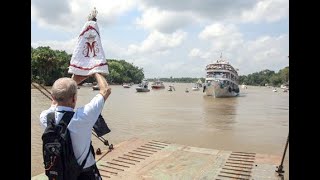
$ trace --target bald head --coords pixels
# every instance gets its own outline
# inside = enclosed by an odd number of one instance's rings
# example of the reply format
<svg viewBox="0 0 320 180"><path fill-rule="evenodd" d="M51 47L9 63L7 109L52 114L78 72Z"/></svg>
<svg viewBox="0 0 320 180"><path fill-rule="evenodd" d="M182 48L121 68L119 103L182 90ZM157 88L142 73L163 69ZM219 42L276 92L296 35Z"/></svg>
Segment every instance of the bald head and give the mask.
<svg viewBox="0 0 320 180"><path fill-rule="evenodd" d="M77 93L77 85L75 81L73 79L64 77L65 78L60 78L54 82L53 86L52 87L52 96L56 102L57 101L59 105L59 103L66 103L72 99Z"/></svg>

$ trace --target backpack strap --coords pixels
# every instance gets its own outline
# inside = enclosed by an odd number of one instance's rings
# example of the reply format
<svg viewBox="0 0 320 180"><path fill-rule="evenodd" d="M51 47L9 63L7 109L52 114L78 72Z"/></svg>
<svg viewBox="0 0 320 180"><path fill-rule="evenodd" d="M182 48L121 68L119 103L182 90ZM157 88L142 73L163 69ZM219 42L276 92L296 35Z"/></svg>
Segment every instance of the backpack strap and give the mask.
<svg viewBox="0 0 320 180"><path fill-rule="evenodd" d="M63 117L61 118L60 123L62 123L66 125L67 126L71 120L74 114L74 112L72 111L66 111L62 110L64 111L58 111L56 112L60 112L64 113ZM90 153L92 144L90 142L90 147L86 156L86 157L83 161L81 165L81 169L83 169L83 168L86 163L88 157Z"/></svg>
<svg viewBox="0 0 320 180"><path fill-rule="evenodd" d="M49 126L53 126L55 122L55 112L51 112L47 114L47 128Z"/></svg>
<svg viewBox="0 0 320 180"><path fill-rule="evenodd" d="M84 160L81 165L81 169L83 169L84 165L85 165L88 157L90 153L91 149L92 148L90 147L87 154L85 159ZM91 146L91 142L90 145Z"/></svg>

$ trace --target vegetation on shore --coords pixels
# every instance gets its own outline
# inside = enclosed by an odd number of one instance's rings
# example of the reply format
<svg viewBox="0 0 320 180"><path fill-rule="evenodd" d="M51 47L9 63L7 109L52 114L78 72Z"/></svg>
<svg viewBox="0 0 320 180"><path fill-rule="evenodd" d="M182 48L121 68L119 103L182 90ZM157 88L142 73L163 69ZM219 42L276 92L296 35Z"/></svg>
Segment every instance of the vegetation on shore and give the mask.
<svg viewBox="0 0 320 180"><path fill-rule="evenodd" d="M52 50L49 46L44 47L40 46L41 47L33 48L31 46L31 77L32 81L42 84L46 86L51 86L55 80L61 77L71 77L71 74L67 73L70 60L72 56L64 51L56 50ZM109 66L109 75L106 77L109 83L112 84L134 83L136 84L141 82L144 78L143 68L135 66L131 63L126 62L125 60L107 59ZM274 86L278 86L289 82L289 66L280 70L276 73L273 71L268 69L258 72L253 73L248 75L243 75L239 76L239 84L254 85L256 86L268 84ZM186 77L176 78L171 77L169 78L159 78L159 80L166 82L192 83L196 83L200 79L204 83L205 77L199 78ZM90 77L84 82L94 82L94 78ZM155 81L155 78L149 79L149 81Z"/></svg>
<svg viewBox="0 0 320 180"><path fill-rule="evenodd" d="M267 69L262 71L253 73L248 75L243 75L239 76L239 83L242 84L258 86L265 86L266 84L279 87L281 84L285 84L289 83L289 66L286 67L280 70L276 73L273 71Z"/></svg>
<svg viewBox="0 0 320 180"><path fill-rule="evenodd" d="M53 50L49 47L41 47L36 48L31 48L31 78L32 82L36 82L47 86L51 86L55 80L61 77L71 77L71 74L68 74L68 69L70 61L72 55L60 50ZM124 60L107 59L109 66L109 74L106 78L110 84L134 83L138 83L142 81L144 77L143 69L133 65L132 63L129 63ZM90 77L84 82L93 82L94 79Z"/></svg>

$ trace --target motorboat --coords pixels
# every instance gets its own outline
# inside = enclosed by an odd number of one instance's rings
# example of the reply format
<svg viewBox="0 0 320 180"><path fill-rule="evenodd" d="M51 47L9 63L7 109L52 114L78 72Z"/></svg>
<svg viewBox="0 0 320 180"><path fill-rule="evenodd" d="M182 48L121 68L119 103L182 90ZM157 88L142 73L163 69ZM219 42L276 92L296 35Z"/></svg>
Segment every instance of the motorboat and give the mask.
<svg viewBox="0 0 320 180"><path fill-rule="evenodd" d="M200 89L198 82L197 84L196 82L192 88L192 91L199 91Z"/></svg>
<svg viewBox="0 0 320 180"><path fill-rule="evenodd" d="M161 89L165 88L165 87L162 81L158 80L157 80L153 82L151 86L152 89Z"/></svg>
<svg viewBox="0 0 320 180"><path fill-rule="evenodd" d="M122 86L125 88L130 88L132 86L129 84L124 83Z"/></svg>
<svg viewBox="0 0 320 180"><path fill-rule="evenodd" d="M168 91L175 91L175 89L173 85L170 85L168 89Z"/></svg>
<svg viewBox="0 0 320 180"><path fill-rule="evenodd" d="M150 90L148 87L148 81L147 80L143 80L138 86L137 88L136 86L136 91L139 92L149 92Z"/></svg>

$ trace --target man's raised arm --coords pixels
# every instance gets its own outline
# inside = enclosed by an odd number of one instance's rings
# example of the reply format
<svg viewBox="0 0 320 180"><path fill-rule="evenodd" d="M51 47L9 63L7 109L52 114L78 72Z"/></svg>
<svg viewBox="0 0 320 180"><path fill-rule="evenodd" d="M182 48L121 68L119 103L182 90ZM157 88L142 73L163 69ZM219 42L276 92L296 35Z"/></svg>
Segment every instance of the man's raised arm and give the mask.
<svg viewBox="0 0 320 180"><path fill-rule="evenodd" d="M111 93L111 89L108 84L105 78L106 77L104 77L100 74L99 73L95 73L94 76L97 82L100 89L100 92L99 93L103 96L105 101L106 101L106 100Z"/></svg>

